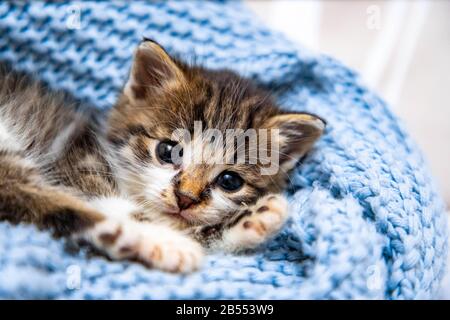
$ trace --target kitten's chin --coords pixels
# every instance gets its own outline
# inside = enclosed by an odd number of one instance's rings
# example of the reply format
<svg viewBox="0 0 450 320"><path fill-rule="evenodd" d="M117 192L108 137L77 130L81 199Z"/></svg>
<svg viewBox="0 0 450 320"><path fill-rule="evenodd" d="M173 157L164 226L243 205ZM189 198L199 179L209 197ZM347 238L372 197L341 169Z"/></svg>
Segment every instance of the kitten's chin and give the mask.
<svg viewBox="0 0 450 320"><path fill-rule="evenodd" d="M204 224L204 221L201 219L199 219L199 214L198 210L194 209L190 209L180 210L176 207L171 205L163 205L164 208L159 213L162 217L168 219L177 224L189 226L196 226Z"/></svg>
<svg viewBox="0 0 450 320"><path fill-rule="evenodd" d="M179 216L186 220L187 221L194 224L194 223L198 224L199 223L198 219L196 219L192 212L189 210L183 210L179 212Z"/></svg>
<svg viewBox="0 0 450 320"><path fill-rule="evenodd" d="M181 210L183 211L175 210L168 210L164 212L165 215L171 219L179 223L184 224L188 226L193 226L202 224L201 223L201 222L195 215L191 210Z"/></svg>
<svg viewBox="0 0 450 320"><path fill-rule="evenodd" d="M172 218L178 220L184 221L189 223L193 223L198 222L194 218L191 213L187 212L186 210L180 211L177 210L176 212L174 211L166 211L165 213Z"/></svg>
<svg viewBox="0 0 450 320"><path fill-rule="evenodd" d="M165 209L161 210L161 214L165 217L178 221L182 221L189 222L189 217L184 214L177 208L163 208Z"/></svg>

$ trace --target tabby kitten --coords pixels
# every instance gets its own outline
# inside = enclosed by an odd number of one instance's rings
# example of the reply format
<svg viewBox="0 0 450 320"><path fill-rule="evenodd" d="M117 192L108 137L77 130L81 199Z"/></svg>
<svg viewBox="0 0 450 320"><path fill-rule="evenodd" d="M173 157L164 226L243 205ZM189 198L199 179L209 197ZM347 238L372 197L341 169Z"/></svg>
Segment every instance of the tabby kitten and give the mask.
<svg viewBox="0 0 450 320"><path fill-rule="evenodd" d="M5 68L0 72L0 219L15 223L31 223L54 232L55 236L63 236L88 243L112 259L129 259L170 272L191 272L200 266L204 248L234 252L258 246L279 231L288 216L286 200L281 194L289 171L323 133L325 122L312 114L288 113L280 110L267 92L255 87L253 83L227 70L215 71L189 65L169 56L161 46L150 40L144 40L137 49L129 78L116 104L108 114L84 108L61 93L50 93L44 86ZM201 136L190 142L173 135L177 128L189 133L194 132L195 120L205 129L212 128L224 132L228 129L262 129L279 133L264 146L280 163L276 174L264 175L261 170L265 165L261 158L251 164L248 155L239 163L194 163L191 159L195 152L194 144L205 146L212 158L223 155L215 143ZM248 140L232 144L233 152L248 145ZM175 148L181 161L173 161ZM274 141L279 145L277 150L271 148Z"/></svg>

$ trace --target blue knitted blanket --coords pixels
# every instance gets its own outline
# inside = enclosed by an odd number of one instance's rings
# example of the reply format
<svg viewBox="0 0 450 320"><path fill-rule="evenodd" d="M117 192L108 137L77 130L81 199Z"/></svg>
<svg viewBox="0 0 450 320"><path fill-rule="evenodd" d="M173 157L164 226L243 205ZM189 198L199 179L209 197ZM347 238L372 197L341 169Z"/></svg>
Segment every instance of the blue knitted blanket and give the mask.
<svg viewBox="0 0 450 320"><path fill-rule="evenodd" d="M140 1L49 3L37 1L28 3L0 2L0 60L9 62L17 69L35 73L54 88L65 90L95 107L110 108L126 78L134 49L143 36L156 39L172 53L192 57L212 68L229 67L275 90L284 108L314 112L328 120L327 133L313 151L293 173L289 189L292 217L280 235L264 247L250 254L237 256L221 254L209 256L202 271L189 275L176 275L150 270L133 263L108 261L100 257L88 257L85 251L67 251L63 240L56 240L30 226L14 226L0 222L0 298L104 299L109 298L155 299L238 298L309 299L384 298L391 299L431 298L436 294L444 271L447 252L446 218L443 206L422 156L402 125L382 100L363 86L355 73L331 58L311 53L290 43L281 35L266 28L240 2L207 2L199 1L147 3Z"/></svg>

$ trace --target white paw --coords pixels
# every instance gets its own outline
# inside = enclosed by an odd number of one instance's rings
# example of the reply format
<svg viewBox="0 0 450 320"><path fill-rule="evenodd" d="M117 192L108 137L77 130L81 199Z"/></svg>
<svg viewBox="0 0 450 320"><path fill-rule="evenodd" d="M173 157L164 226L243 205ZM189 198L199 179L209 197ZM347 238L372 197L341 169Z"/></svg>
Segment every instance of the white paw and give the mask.
<svg viewBox="0 0 450 320"><path fill-rule="evenodd" d="M225 242L236 251L238 251L242 249L253 248L263 243L281 230L288 217L287 201L282 195L274 194L270 194L258 200L256 204L248 209L247 214L234 226L227 231L224 235Z"/></svg>
<svg viewBox="0 0 450 320"><path fill-rule="evenodd" d="M128 220L118 220L108 219L97 224L93 227L77 236L92 244L98 249L106 253L113 260L130 259L136 260L148 266L171 272L191 272L197 269L201 266L203 255L202 247L198 243L184 235L173 230L167 227Z"/></svg>
<svg viewBox="0 0 450 320"><path fill-rule="evenodd" d="M159 235L159 240L155 242L153 235L144 236L141 243L140 253L139 258L152 266L159 269L171 272L178 272L185 273L197 270L201 265L203 258L203 250L199 243L185 236L168 229Z"/></svg>

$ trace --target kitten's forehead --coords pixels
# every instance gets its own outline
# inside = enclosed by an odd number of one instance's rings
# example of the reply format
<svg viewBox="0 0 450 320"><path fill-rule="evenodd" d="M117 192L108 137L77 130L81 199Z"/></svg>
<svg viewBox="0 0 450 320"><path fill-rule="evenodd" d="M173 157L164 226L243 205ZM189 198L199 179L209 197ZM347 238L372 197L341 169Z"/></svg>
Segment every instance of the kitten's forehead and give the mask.
<svg viewBox="0 0 450 320"><path fill-rule="evenodd" d="M257 126L267 117L276 113L276 107L267 93L255 88L250 82L230 72L222 71L208 71L201 69L194 69L188 76L185 84L177 86L173 86L162 92L158 101L148 101L149 108L153 108L155 112L150 115L156 117L158 125L166 125L171 131L177 127L193 131L194 121L201 121L204 129L217 129L222 130L239 128L245 129Z"/></svg>

